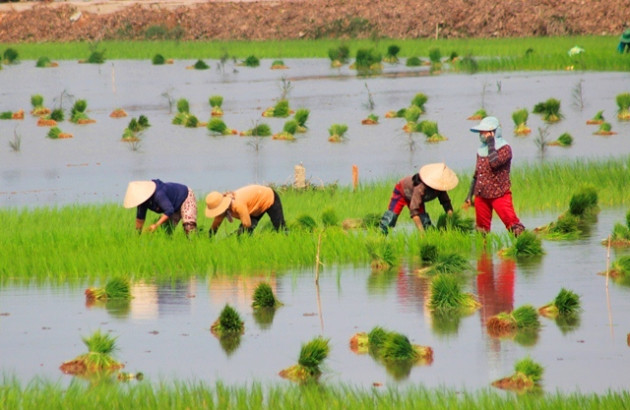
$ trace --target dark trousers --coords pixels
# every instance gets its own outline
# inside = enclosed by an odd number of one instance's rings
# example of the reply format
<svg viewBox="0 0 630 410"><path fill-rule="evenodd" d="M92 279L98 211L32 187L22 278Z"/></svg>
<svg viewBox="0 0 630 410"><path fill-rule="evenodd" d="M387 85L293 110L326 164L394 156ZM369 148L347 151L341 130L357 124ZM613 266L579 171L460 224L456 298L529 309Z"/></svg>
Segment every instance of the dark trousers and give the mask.
<svg viewBox="0 0 630 410"><path fill-rule="evenodd" d="M260 220L265 214L269 215L275 231L279 231L280 229L284 230L286 226L282 205L279 195L274 190L274 201L272 205L264 212L258 216L250 215L251 223L250 229L245 229L250 233L255 229L258 224Z"/></svg>

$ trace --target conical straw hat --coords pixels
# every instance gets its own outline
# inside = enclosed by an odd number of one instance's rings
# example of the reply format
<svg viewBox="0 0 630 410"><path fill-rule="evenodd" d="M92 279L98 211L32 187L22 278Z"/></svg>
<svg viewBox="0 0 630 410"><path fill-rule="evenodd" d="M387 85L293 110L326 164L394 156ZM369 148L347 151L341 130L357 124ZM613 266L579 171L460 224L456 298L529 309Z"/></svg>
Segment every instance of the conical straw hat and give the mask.
<svg viewBox="0 0 630 410"><path fill-rule="evenodd" d="M443 163L434 163L432 164L428 164L422 167L419 171L420 177L424 183L435 190L444 191L450 190L456 187L458 183L458 179L455 173Z"/></svg>
<svg viewBox="0 0 630 410"><path fill-rule="evenodd" d="M144 202L152 196L156 189L156 183L153 181L131 181L128 185L123 204L124 208L132 208L138 206Z"/></svg>
<svg viewBox="0 0 630 410"><path fill-rule="evenodd" d="M221 214L226 211L229 205L231 200L231 196L226 196L216 191L213 191L206 196L206 206L205 215L209 218L213 218Z"/></svg>

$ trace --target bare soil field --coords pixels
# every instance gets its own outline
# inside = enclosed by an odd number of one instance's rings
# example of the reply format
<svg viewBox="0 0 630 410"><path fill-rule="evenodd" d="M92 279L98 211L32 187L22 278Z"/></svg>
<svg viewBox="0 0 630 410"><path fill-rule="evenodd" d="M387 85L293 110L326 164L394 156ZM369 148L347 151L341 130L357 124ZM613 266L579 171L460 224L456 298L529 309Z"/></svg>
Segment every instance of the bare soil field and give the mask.
<svg viewBox="0 0 630 410"><path fill-rule="evenodd" d="M630 8L627 0L419 0L414 1L384 0L359 1L355 0L242 0L236 1L130 0L88 1L25 1L0 3L0 42L70 41L83 40L90 41L114 39L249 40L315 38L434 38L437 30L440 38L493 37L506 37L619 34L630 21Z"/></svg>

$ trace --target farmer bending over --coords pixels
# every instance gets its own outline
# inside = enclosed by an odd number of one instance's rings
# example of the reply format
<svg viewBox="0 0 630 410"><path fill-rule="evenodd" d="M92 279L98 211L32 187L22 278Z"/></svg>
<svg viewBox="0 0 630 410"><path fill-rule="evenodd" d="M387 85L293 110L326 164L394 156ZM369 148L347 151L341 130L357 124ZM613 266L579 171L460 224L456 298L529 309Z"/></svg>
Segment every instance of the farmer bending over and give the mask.
<svg viewBox="0 0 630 410"><path fill-rule="evenodd" d="M174 227L182 220L184 230L187 236L192 231L196 230L197 208L196 198L193 191L185 185L169 182L165 183L158 179L148 181L131 181L128 185L123 204L125 208L137 207L136 220L136 229L141 232L144 225L147 211L149 209L157 213L162 214L157 222L149 226L148 231L153 232L161 225L168 222Z"/></svg>
<svg viewBox="0 0 630 410"><path fill-rule="evenodd" d="M222 194L216 191L209 193L206 197L206 208L205 213L208 218L214 218L212 225L209 231L210 238L214 235L225 218L231 223L234 217L240 220L241 224L238 230L239 235L245 232L252 233L255 228L264 214L268 214L276 231L286 228L282 205L278 194L272 189L268 187L259 185L250 185L240 188L233 192L227 192Z"/></svg>
<svg viewBox="0 0 630 410"><path fill-rule="evenodd" d="M395 227L398 217L405 206L409 207L410 215L416 226L422 232L431 226L431 220L425 209L425 203L434 199L438 198L447 215L452 215L453 209L447 191L455 188L458 183L458 179L455 173L443 163L436 163L423 166L418 173L406 177L400 180L394 188L387 211L383 215L380 222L380 229L387 235L389 228Z"/></svg>

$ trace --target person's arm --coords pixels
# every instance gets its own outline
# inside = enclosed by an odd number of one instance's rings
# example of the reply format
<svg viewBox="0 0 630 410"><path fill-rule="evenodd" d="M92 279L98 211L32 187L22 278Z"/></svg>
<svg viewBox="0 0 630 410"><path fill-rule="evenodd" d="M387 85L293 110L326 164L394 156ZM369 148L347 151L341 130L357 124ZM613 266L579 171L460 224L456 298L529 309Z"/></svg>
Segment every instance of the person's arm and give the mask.
<svg viewBox="0 0 630 410"><path fill-rule="evenodd" d="M216 233L223 220L225 216L224 215L226 214L223 214L216 216L213 221L213 222L209 231L209 235L212 236Z"/></svg>
<svg viewBox="0 0 630 410"><path fill-rule="evenodd" d="M423 225L421 221L421 219L419 215L416 215L412 217L412 219L415 224L417 228L420 232L424 232L425 230Z"/></svg>
<svg viewBox="0 0 630 410"><path fill-rule="evenodd" d="M504 145L498 152L495 147L495 142L494 133L486 139L487 144L488 148L488 159L490 167L493 169L499 168L511 160L512 155L510 145Z"/></svg>
<svg viewBox="0 0 630 410"><path fill-rule="evenodd" d="M476 182L476 174L475 174L472 179L468 194L464 202L464 209L466 209L471 206L474 206L473 198L474 194L474 190Z"/></svg>
<svg viewBox="0 0 630 410"><path fill-rule="evenodd" d="M150 231L148 232L153 232L161 225L166 222L169 218L169 216L165 214L162 214L157 222L149 226L148 230ZM141 222L144 223L144 221Z"/></svg>

